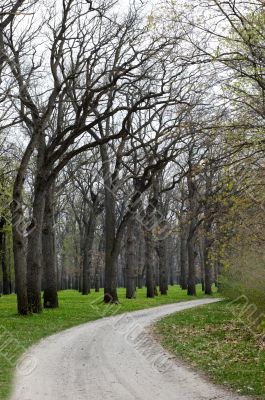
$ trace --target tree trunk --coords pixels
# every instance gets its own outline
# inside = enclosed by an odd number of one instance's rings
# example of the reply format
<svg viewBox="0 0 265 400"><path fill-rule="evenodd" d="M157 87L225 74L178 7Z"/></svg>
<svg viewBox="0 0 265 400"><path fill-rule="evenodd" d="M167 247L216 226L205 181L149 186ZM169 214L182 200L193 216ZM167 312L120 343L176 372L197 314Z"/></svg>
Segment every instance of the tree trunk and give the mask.
<svg viewBox="0 0 265 400"><path fill-rule="evenodd" d="M22 315L27 315L29 311L28 307L27 288L27 268L26 255L25 232L24 224L23 203L23 187L26 171L32 154L35 148L36 143L39 138L39 131L33 133L30 142L29 142L21 160L13 186L11 213L12 213L12 226L13 246L14 260L15 282L17 297L17 303L18 313Z"/></svg>
<svg viewBox="0 0 265 400"><path fill-rule="evenodd" d="M213 282L212 274L213 276L212 266L210 258L210 250L212 242L209 238L209 237L211 230L212 221L207 219L206 218L204 226L205 230L204 247L204 252L203 256L204 260L204 267L205 287L205 294L210 295L212 295L212 280Z"/></svg>
<svg viewBox="0 0 265 400"><path fill-rule="evenodd" d="M205 286L205 294L210 295L212 295L213 271L212 264L210 258L210 251L212 242L209 238L211 227L212 221L206 219L205 224L205 230L204 251L204 266Z"/></svg>
<svg viewBox="0 0 265 400"><path fill-rule="evenodd" d="M192 170L192 166L190 162L189 168L189 172L187 176L188 192L189 217L189 223L187 243L188 261L188 274L187 291L188 295L196 295L196 277L195 254L196 236L197 218L197 208L196 191L195 184L193 180Z"/></svg>
<svg viewBox="0 0 265 400"><path fill-rule="evenodd" d="M206 175L206 185L205 192L206 202L205 209L204 232L204 264L205 286L205 294L212 295L212 285L213 277L212 264L210 258L210 251L213 241L211 238L212 225L214 220L214 216L211 210L211 203L212 185L214 176L214 172L211 167ZM207 203L209 199L210 203Z"/></svg>
<svg viewBox="0 0 265 400"><path fill-rule="evenodd" d="M86 244L86 239L85 242L84 247L85 245L84 252L83 267L82 276L83 274L82 285L82 295L86 295L90 294L91 290L91 278L90 274L91 268L91 250L89 249L90 245L88 244Z"/></svg>
<svg viewBox="0 0 265 400"><path fill-rule="evenodd" d="M102 236L99 242L98 248L97 261L95 267L95 292L99 292L100 290L101 285L102 281L102 273L103 267L102 258L102 254L104 250L104 237Z"/></svg>
<svg viewBox="0 0 265 400"><path fill-rule="evenodd" d="M181 228L180 235L180 285L183 290L187 290L187 240L185 228L183 222L181 222L180 225L180 230Z"/></svg>
<svg viewBox="0 0 265 400"><path fill-rule="evenodd" d="M132 218L129 222L127 229L126 253L126 275L125 279L126 283L126 298L131 299L135 298L136 296L137 271L136 252L135 222Z"/></svg>
<svg viewBox="0 0 265 400"><path fill-rule="evenodd" d="M97 269L95 273L95 292L99 292L100 290L100 273Z"/></svg>
<svg viewBox="0 0 265 400"><path fill-rule="evenodd" d="M166 250L167 248L167 260L168 278L168 282L170 286L174 286L175 279L177 284L179 283L179 276L177 272L179 265L178 257L179 251L175 249L177 244L174 240L172 235L170 235L167 239Z"/></svg>
<svg viewBox="0 0 265 400"><path fill-rule="evenodd" d="M146 231L145 234L145 263L146 277L147 297L150 298L154 298L155 296L156 288L155 284L154 267L154 249L153 236L151 231Z"/></svg>
<svg viewBox="0 0 265 400"><path fill-rule="evenodd" d="M174 280L173 269L173 265L171 262L170 267L170 286L174 286Z"/></svg>
<svg viewBox="0 0 265 400"><path fill-rule="evenodd" d="M137 238L137 243L136 241L137 247L137 259L138 269L137 286L140 290L144 285L145 279L145 247L144 232L140 223L138 223Z"/></svg>
<svg viewBox="0 0 265 400"><path fill-rule="evenodd" d="M207 251L205 255L208 258L205 258L205 294L210 295L212 295L212 275L211 266L209 258L209 255Z"/></svg>
<svg viewBox="0 0 265 400"><path fill-rule="evenodd" d="M196 183L194 173L193 156L194 146L195 144L192 138L192 142L189 148L189 156L188 163L189 169L187 175L187 179L188 197L187 201L188 207L188 222L187 243L188 265L188 275L187 290L187 294L192 296L196 295L196 272L195 257L196 235L197 226L198 210L198 205L196 187Z"/></svg>
<svg viewBox="0 0 265 400"><path fill-rule="evenodd" d="M191 226L191 231L189 235L187 243L188 255L188 279L187 290L187 294L192 296L196 295L196 278L195 257L195 236L192 228Z"/></svg>
<svg viewBox="0 0 265 400"><path fill-rule="evenodd" d="M168 272L167 251L167 246L166 239L164 239L159 241L157 249L159 261L159 283L160 291L161 295L167 295L168 287Z"/></svg>
<svg viewBox="0 0 265 400"><path fill-rule="evenodd" d="M41 177L37 177L35 188L35 196L33 204L33 215L31 224L29 228L28 243L27 266L27 289L29 310L34 313L38 313L42 311L41 296L41 276L42 244L42 232L45 203L45 195L46 195L44 182Z"/></svg>
<svg viewBox="0 0 265 400"><path fill-rule="evenodd" d="M169 241L167 245L168 257L167 261L168 263L169 282L170 286L174 286L175 283L179 284L180 280L179 265L179 252L178 250L176 251L177 242L174 241L172 235L171 235L169 239Z"/></svg>
<svg viewBox="0 0 265 400"><path fill-rule="evenodd" d="M200 241L199 239L198 251L199 249L199 256L200 270L200 274L202 290L204 293L205 289L205 239L203 236Z"/></svg>
<svg viewBox="0 0 265 400"><path fill-rule="evenodd" d="M81 268L80 267L79 276L78 289L79 293L82 293L83 285L83 275L82 277L83 273L82 274L83 269Z"/></svg>
<svg viewBox="0 0 265 400"><path fill-rule="evenodd" d="M105 262L105 268L104 289L104 302L107 303L118 303L117 286L117 262L116 257L114 257L108 250L108 255L106 251Z"/></svg>
<svg viewBox="0 0 265 400"><path fill-rule="evenodd" d="M92 258L93 260L92 253L94 240L96 225L96 217L95 212L92 208L90 215L89 220L85 227L84 245L83 272L82 294L87 296L90 292L91 288L91 278Z"/></svg>
<svg viewBox="0 0 265 400"><path fill-rule="evenodd" d="M118 303L117 286L117 259L115 251L115 233L116 235L115 226L115 201L113 193L107 188L105 190L105 267L104 290L104 303Z"/></svg>
<svg viewBox="0 0 265 400"><path fill-rule="evenodd" d="M117 255L115 250L116 228L116 220L115 211L116 207L115 200L115 196L113 192L114 188L113 189L109 158L107 150L107 147L104 145L100 147L102 161L102 165L104 184L104 191L105 227L105 265L104 288L104 303L118 303L117 286Z"/></svg>
<svg viewBox="0 0 265 400"><path fill-rule="evenodd" d="M23 174L19 171L13 187L13 200L11 209L12 215L12 225L13 247L14 259L15 279L15 283L17 298L17 303L18 313L21 315L27 315L29 311L28 307L27 288L27 271L25 237L24 226L24 222L22 195Z"/></svg>
<svg viewBox="0 0 265 400"><path fill-rule="evenodd" d="M37 158L36 175L34 186L34 195L31 224L28 229L28 241L27 264L27 290L29 311L35 313L39 313L42 311L41 296L42 259L42 233L45 204L45 197L48 190L46 178L47 178L48 172L45 166L45 136L43 130L39 135L37 146L38 154Z"/></svg>
<svg viewBox="0 0 265 400"><path fill-rule="evenodd" d="M42 238L42 259L43 265L44 287L44 308L56 308L60 305L58 304L57 281L56 257L55 232L54 204L54 192L55 188L53 183L49 189L46 194L45 199L45 206L43 223Z"/></svg>
<svg viewBox="0 0 265 400"><path fill-rule="evenodd" d="M157 181L153 181L152 194L151 193L149 200L144 219L145 241L145 267L146 275L147 297L152 298L158 294L156 284L156 268L154 256L155 251L154 242L154 229L157 228L157 214L158 194Z"/></svg>

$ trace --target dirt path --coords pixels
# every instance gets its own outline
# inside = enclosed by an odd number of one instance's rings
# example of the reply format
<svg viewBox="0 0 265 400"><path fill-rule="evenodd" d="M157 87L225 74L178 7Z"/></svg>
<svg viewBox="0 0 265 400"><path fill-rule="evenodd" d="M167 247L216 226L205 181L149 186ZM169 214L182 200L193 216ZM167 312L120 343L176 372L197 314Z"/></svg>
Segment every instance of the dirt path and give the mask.
<svg viewBox="0 0 265 400"><path fill-rule="evenodd" d="M12 400L129 400L186 400L215 399L234 400L243 398L215 386L190 369L178 364L157 344L151 338L144 329L155 321L169 314L193 307L217 301L216 299L203 299L157 307L128 314L103 319L82 325L49 337L30 349L26 354L23 362L17 372Z"/></svg>

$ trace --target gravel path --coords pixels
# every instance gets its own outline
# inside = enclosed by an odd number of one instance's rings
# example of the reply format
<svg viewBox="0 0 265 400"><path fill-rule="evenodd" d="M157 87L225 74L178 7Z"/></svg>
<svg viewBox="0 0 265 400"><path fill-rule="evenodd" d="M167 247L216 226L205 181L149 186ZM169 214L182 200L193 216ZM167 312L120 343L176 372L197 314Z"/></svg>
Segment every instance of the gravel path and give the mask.
<svg viewBox="0 0 265 400"><path fill-rule="evenodd" d="M217 299L204 299L167 305L135 312L102 319L79 326L49 337L30 349L24 356L17 369L12 400L145 400L186 400L243 399L243 397L231 393L210 383L199 374L177 362L158 344L154 342L145 329L155 321L169 314L190 308L218 301Z"/></svg>

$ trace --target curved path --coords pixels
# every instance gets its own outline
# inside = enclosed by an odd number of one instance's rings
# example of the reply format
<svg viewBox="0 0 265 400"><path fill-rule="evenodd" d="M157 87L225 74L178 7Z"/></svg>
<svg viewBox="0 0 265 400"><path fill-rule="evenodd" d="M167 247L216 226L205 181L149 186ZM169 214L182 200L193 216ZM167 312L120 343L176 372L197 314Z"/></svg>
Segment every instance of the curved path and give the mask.
<svg viewBox="0 0 265 400"><path fill-rule="evenodd" d="M167 305L102 319L79 326L49 337L33 347L26 353L17 369L14 389L12 400L145 400L184 400L244 399L210 383L199 374L177 362L158 344L153 341L145 329L155 321L169 314L193 307L211 303L218 299L204 299Z"/></svg>

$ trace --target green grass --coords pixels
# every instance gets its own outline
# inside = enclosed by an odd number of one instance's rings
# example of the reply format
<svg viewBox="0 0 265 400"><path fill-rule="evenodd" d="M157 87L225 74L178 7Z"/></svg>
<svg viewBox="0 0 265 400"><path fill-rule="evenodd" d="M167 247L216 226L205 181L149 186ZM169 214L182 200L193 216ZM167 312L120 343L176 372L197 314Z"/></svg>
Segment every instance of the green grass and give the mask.
<svg viewBox="0 0 265 400"><path fill-rule="evenodd" d="M185 294L177 285L169 289L168 296L159 296L153 299L147 299L145 290L138 290L137 299L131 300L125 299L125 289L119 289L119 293L120 305L115 305L109 306L102 303L103 292L97 293L92 293L88 296L83 296L75 291L65 291L59 293L60 308L55 310L45 310L41 315L34 315L27 317L18 316L16 310L16 297L13 295L0 297L0 400L4 400L8 398L10 391L12 378L15 366L18 359L27 348L44 337L71 327L77 325L116 313L128 312L165 304L192 299ZM198 286L198 293L196 297L201 298L203 294Z"/></svg>
<svg viewBox="0 0 265 400"><path fill-rule="evenodd" d="M158 322L155 326L155 333L159 335L162 345L187 362L205 372L216 383L226 385L242 394L253 395L258 398L265 399L265 342L262 333L258 334L255 328L251 329L249 322L245 321L239 317L242 310L242 305L232 305L225 301L198 308L184 311L180 313L169 316Z"/></svg>

